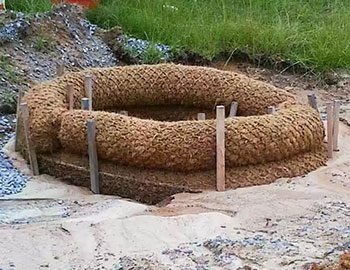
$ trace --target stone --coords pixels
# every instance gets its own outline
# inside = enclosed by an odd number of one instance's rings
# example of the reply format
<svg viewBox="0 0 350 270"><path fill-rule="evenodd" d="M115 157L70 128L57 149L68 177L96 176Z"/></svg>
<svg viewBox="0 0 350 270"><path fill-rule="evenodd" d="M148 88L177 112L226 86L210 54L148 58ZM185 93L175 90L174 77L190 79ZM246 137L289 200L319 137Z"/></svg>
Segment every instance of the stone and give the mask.
<svg viewBox="0 0 350 270"><path fill-rule="evenodd" d="M350 253L345 253L341 255L341 258L340 265L346 269L350 269Z"/></svg>

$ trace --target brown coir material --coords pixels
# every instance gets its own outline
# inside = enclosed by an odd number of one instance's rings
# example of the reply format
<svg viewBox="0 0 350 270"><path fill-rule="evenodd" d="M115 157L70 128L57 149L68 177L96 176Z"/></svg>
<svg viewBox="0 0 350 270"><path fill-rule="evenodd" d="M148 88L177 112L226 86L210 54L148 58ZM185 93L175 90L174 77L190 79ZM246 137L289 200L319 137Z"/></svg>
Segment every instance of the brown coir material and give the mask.
<svg viewBox="0 0 350 270"><path fill-rule="evenodd" d="M177 171L189 171L208 170L215 167L215 120L197 121L161 122L130 117L102 111L121 106L156 105L182 105L198 107L213 110L217 104L229 105L233 100L239 103L238 115L247 117L226 118L225 122L226 128L226 163L227 167L261 164L268 162L285 160L302 153L315 153L323 150L323 125L317 112L308 106L297 104L293 95L268 84L251 79L243 75L204 67L193 67L177 65L162 64L153 66L147 65L92 69L76 73L69 73L53 81L35 86L24 98L27 102L30 110L32 138L37 149L41 153L54 151L60 147L69 152L82 154L87 152L86 133L86 119L96 119L98 157L121 164L144 168L170 169ZM80 107L80 99L85 96L83 82L86 74L92 75L94 86L93 106L96 111L92 112L77 110L69 111L66 96L66 86L71 83L74 88L75 109ZM268 106L275 106L280 110L270 116L265 114Z"/></svg>
<svg viewBox="0 0 350 270"><path fill-rule="evenodd" d="M144 120L111 113L97 111L91 112L78 110L73 112L68 112L63 115L61 129L59 135L63 148L76 153L85 153L87 148L86 125L87 119L95 119L97 127L97 136L98 154L101 158L114 161L119 164L130 165L137 167L170 169L181 171L207 170L215 168L215 120L196 121L163 122ZM263 163L285 159L300 153L317 150L322 144L323 131L321 121L316 113L307 107L296 105L271 115L229 118L225 120L226 132L226 166L233 167Z"/></svg>
<svg viewBox="0 0 350 270"><path fill-rule="evenodd" d="M174 194L182 192L199 192L205 190L214 190L216 187L215 174L215 170L192 172L177 172L165 170L158 170L135 168L128 166L117 165L110 161L99 160L100 185L100 189L103 194L116 195L136 200L144 203L155 204ZM228 189L257 185L268 184L279 178L303 175L323 165L327 154L321 150L316 152L296 155L287 160L285 160L257 165L251 165L226 169L226 188ZM90 187L89 168L89 162L87 157L79 155L69 154L62 152L58 152L48 155L43 154L39 155L40 172L52 175L65 180L72 184L83 186Z"/></svg>

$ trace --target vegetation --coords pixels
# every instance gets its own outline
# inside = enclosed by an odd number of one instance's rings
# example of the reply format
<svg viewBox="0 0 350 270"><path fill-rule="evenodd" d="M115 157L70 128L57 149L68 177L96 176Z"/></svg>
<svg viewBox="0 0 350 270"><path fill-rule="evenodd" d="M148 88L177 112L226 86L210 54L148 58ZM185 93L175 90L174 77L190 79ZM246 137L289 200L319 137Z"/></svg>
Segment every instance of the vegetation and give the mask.
<svg viewBox="0 0 350 270"><path fill-rule="evenodd" d="M6 92L1 93L0 100L0 105L1 103L0 109L0 113L16 113L17 98L17 94L13 92L8 91L4 91Z"/></svg>
<svg viewBox="0 0 350 270"><path fill-rule="evenodd" d="M10 83L14 83L18 82L18 75L13 65L12 64L10 59L11 59L9 55L0 54L0 75L1 75L5 76Z"/></svg>
<svg viewBox="0 0 350 270"><path fill-rule="evenodd" d="M163 52L157 49L157 48L154 44L150 44L146 49L142 57L142 62L146 64L155 64L160 63L165 61L165 56Z"/></svg>
<svg viewBox="0 0 350 270"><path fill-rule="evenodd" d="M52 9L54 7L53 6L50 0L6 0L6 8L13 10L20 11L27 13L35 13L44 12Z"/></svg>
<svg viewBox="0 0 350 270"><path fill-rule="evenodd" d="M220 53L231 54L234 50L246 53L252 58L263 56L313 68L322 71L340 68L350 69L350 9L350 1L346 0L183 0L101 0L99 7L89 11L88 16L91 21L105 28L109 28L118 25L122 27L126 33L145 39L166 44L176 48L181 48L198 53L207 58L211 59ZM51 4L49 0L11 0L7 2L8 8L30 12L36 12L51 9Z"/></svg>
<svg viewBox="0 0 350 270"><path fill-rule="evenodd" d="M98 8L89 12L89 17L91 21L103 27L107 28L119 25L128 33L140 38L149 38L154 41L196 52L210 59L222 52L230 53L235 50L243 51L252 57L263 55L301 65L309 66L319 70L326 70L338 68L350 68L350 32L346 29L350 29L350 1L345 0L220 0L103 0Z"/></svg>
<svg viewBox="0 0 350 270"><path fill-rule="evenodd" d="M44 35L39 35L35 40L33 47L38 51L45 52L50 50L54 47L53 46L52 42L49 37L47 37Z"/></svg>

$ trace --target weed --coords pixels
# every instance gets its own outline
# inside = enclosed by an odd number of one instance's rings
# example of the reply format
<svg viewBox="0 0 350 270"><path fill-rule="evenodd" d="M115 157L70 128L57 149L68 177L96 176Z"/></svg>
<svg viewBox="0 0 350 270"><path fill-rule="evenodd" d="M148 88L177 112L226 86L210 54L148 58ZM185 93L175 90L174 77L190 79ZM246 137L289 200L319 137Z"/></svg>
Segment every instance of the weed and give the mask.
<svg viewBox="0 0 350 270"><path fill-rule="evenodd" d="M41 52L51 50L53 46L51 41L50 40L50 39L43 35L38 35L38 36L35 40L34 45L33 45L36 50Z"/></svg>
<svg viewBox="0 0 350 270"><path fill-rule="evenodd" d="M18 75L14 67L11 62L10 57L9 55L0 54L0 68L4 74L8 81L8 82L12 83L16 83L18 80Z"/></svg>
<svg viewBox="0 0 350 270"><path fill-rule="evenodd" d="M16 112L17 96L14 92L3 92L1 96L1 112L4 113L14 113Z"/></svg>
<svg viewBox="0 0 350 270"><path fill-rule="evenodd" d="M160 63L165 61L165 57L164 52L160 51L154 44L149 44L151 45L148 45L143 55L142 56L142 62L146 64L155 64Z"/></svg>
<svg viewBox="0 0 350 270"><path fill-rule="evenodd" d="M138 49L132 48L134 47L127 46L127 43L124 43L123 47L122 45L122 50L124 55L122 56L127 56L127 58L134 62L136 61L137 62L140 57L140 53L136 50Z"/></svg>
<svg viewBox="0 0 350 270"><path fill-rule="evenodd" d="M8 55L0 54L0 76L5 78L9 83L20 83L22 79L21 78L13 65L12 65L10 56ZM15 93L7 91L5 87L5 92L1 91L0 100L0 113L15 113L16 109L16 101L17 103L16 95ZM2 85L2 81L0 84ZM5 85L7 85L6 82Z"/></svg>
<svg viewBox="0 0 350 270"><path fill-rule="evenodd" d="M4 68L11 64L10 57L9 55L0 54L0 67Z"/></svg>
<svg viewBox="0 0 350 270"><path fill-rule="evenodd" d="M122 52L122 57L124 57L126 61L131 63L148 64L155 64L163 62L165 62L166 57L165 52L163 52L157 48L155 44L151 43L148 44L146 48L130 46L127 42L124 42L123 47L122 45L120 49Z"/></svg>

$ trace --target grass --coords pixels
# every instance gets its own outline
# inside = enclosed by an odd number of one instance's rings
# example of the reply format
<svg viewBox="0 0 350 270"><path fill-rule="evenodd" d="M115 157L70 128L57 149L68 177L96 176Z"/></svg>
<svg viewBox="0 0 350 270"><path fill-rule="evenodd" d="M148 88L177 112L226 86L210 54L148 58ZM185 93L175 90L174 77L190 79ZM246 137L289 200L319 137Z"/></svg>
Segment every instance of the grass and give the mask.
<svg viewBox="0 0 350 270"><path fill-rule="evenodd" d="M166 44L175 47L198 53L206 58L211 59L221 53L229 54L236 50L246 53L253 59L260 56L270 57L276 60L281 60L322 71L327 71L335 69L350 69L350 13L350 0L344 0L101 0L99 7L89 11L88 16L89 20L105 28L110 28L117 25L122 27L125 32L136 37ZM31 13L47 10L52 8L49 0L8 0L7 7Z"/></svg>
<svg viewBox="0 0 350 270"><path fill-rule="evenodd" d="M12 64L10 55L5 55L1 53L0 54L0 77L2 77L6 78L9 83L20 83L22 80L15 68ZM2 113L6 112L9 113L13 113L15 112L16 104L16 94L8 91L2 91L0 95L0 102L1 106L0 111ZM2 88L6 90L6 80L4 84L4 82L0 82L0 89Z"/></svg>
<svg viewBox="0 0 350 270"><path fill-rule="evenodd" d="M313 68L320 71L342 68L343 69L350 69L350 5L350 1L346 0L103 0L98 8L89 12L89 20L105 28L109 28L118 25L122 27L126 32L139 38L148 39L154 42L159 42L198 53L210 59L223 52L228 53L237 50L247 53L253 58L262 55Z"/></svg>
<svg viewBox="0 0 350 270"><path fill-rule="evenodd" d="M34 42L33 46L37 51L46 52L52 50L53 46L52 41L51 42L50 37L46 37L48 36L41 34L37 36Z"/></svg>
<svg viewBox="0 0 350 270"><path fill-rule="evenodd" d="M37 13L44 12L52 9L53 7L52 3L48 0L7 0L6 3L6 8L12 10L19 11L32 14Z"/></svg>
<svg viewBox="0 0 350 270"><path fill-rule="evenodd" d="M10 83L16 83L19 81L17 72L12 64L10 59L11 59L9 55L5 55L1 53L0 54L0 69L4 74L7 79Z"/></svg>
<svg viewBox="0 0 350 270"><path fill-rule="evenodd" d="M142 62L146 64L155 64L159 63L164 62L164 54L160 51L158 50L154 44L150 44L146 49L144 54L142 58Z"/></svg>
<svg viewBox="0 0 350 270"><path fill-rule="evenodd" d="M161 63L166 61L165 58L165 53L157 49L155 44L150 43L147 47L143 53L141 53L134 48L126 45L124 45L122 49L131 60L132 63L147 64L156 64Z"/></svg>

